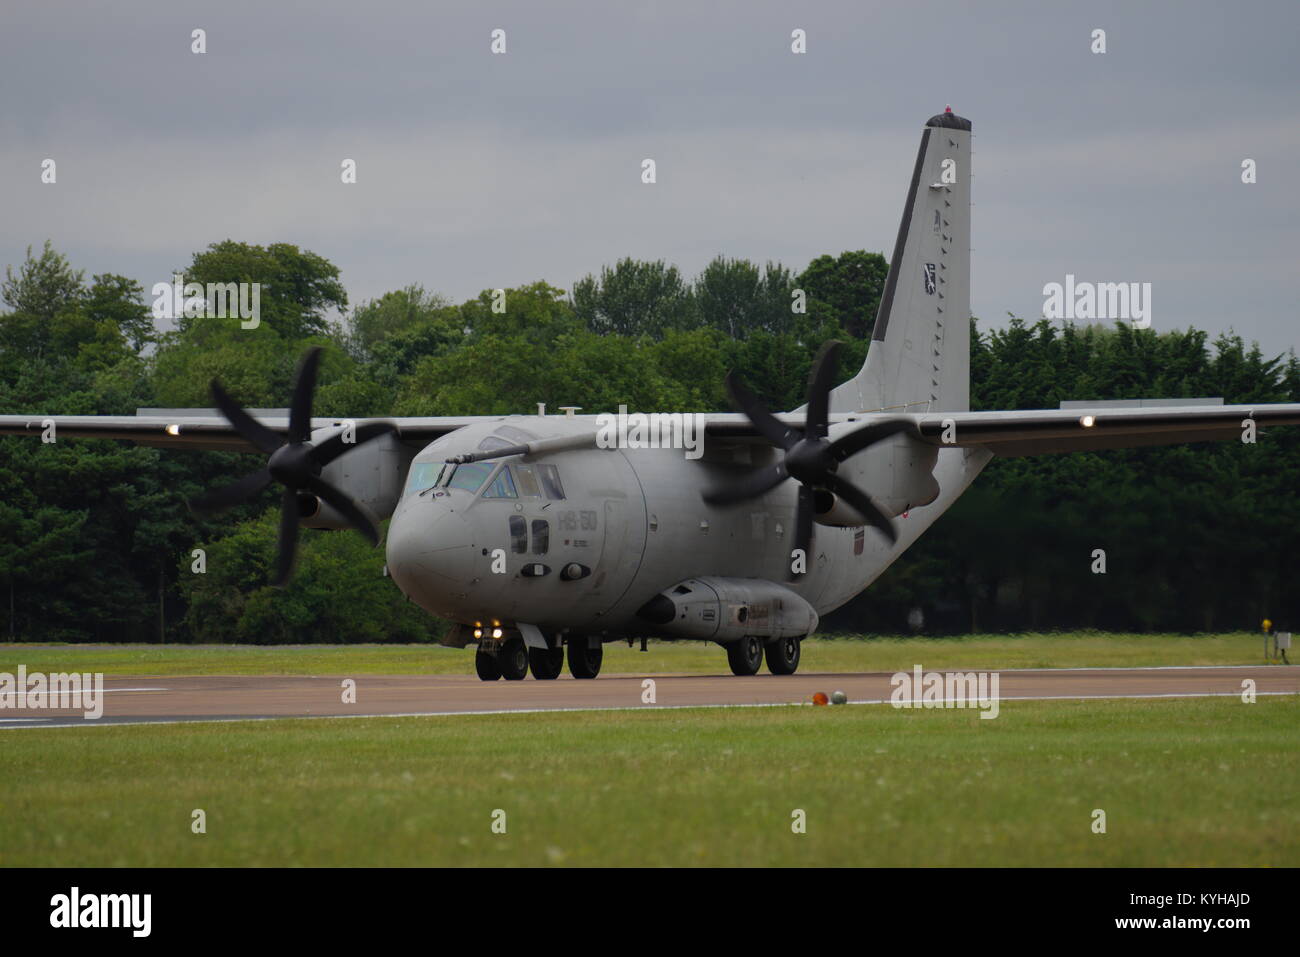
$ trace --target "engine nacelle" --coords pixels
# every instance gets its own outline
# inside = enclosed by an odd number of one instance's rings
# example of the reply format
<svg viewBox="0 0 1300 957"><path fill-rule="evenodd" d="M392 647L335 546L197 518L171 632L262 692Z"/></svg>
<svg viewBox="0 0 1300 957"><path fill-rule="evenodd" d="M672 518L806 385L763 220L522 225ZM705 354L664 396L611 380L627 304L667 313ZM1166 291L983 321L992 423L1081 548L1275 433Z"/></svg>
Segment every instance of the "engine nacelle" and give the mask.
<svg viewBox="0 0 1300 957"><path fill-rule="evenodd" d="M814 608L798 594L783 585L760 579L739 579L708 577L688 579L654 597L638 611L638 617L649 625L657 637L712 640L724 643L751 636L767 640L785 637L802 637L814 632L820 619Z"/></svg>
<svg viewBox="0 0 1300 957"><path fill-rule="evenodd" d="M905 433L898 433L881 441L841 463L837 474L868 493L878 506L888 515L897 516L910 509L930 504L939 496L940 487L933 474L938 459L938 448ZM829 492L817 492L814 502L815 520L821 524L842 527L856 527L866 523L857 512ZM832 440L858 426L842 424L832 428L830 434Z"/></svg>
<svg viewBox="0 0 1300 957"><path fill-rule="evenodd" d="M322 468L321 477L368 509L377 521L390 516L399 500L405 476L415 452L405 446L391 433L357 445ZM334 509L310 493L301 493L297 499L303 526L324 529L350 528L349 523ZM312 443L317 444L342 431L342 427L333 426L312 431Z"/></svg>

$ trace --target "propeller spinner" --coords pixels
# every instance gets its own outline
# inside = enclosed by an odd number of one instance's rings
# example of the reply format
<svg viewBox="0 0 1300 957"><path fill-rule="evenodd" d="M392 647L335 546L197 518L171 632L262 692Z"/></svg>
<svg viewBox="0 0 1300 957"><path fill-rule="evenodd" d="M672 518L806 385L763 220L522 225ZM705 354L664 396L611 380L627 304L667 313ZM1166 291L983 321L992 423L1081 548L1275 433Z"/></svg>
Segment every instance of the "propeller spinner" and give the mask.
<svg viewBox="0 0 1300 957"><path fill-rule="evenodd" d="M732 483L705 491L704 501L717 505L733 504L758 497L790 478L799 482L796 518L795 546L808 555L813 529L815 492L824 491L841 498L892 543L898 538L891 519L861 489L835 474L839 464L852 455L896 433L915 429L911 420L893 419L872 423L832 441L827 440L830 396L840 344L832 340L821 348L810 371L804 429L788 427L769 412L733 371L727 374L726 385L733 402L764 437L785 452L782 462L758 469Z"/></svg>
<svg viewBox="0 0 1300 957"><path fill-rule="evenodd" d="M227 487L209 492L192 503L198 510L211 511L232 507L254 497L273 481L283 486L279 532L279 547L274 585L285 585L294 566L300 517L298 495L309 492L331 506L374 545L378 545L379 532L372 518L349 496L320 477L322 468L348 451L369 440L395 430L391 423L369 423L356 427L352 442L345 441L346 433L339 433L314 446L310 440L312 403L322 348L313 346L301 359L296 374L291 403L287 440L254 419L230 397L215 379L210 386L216 406L238 434L269 457L265 467L240 479Z"/></svg>

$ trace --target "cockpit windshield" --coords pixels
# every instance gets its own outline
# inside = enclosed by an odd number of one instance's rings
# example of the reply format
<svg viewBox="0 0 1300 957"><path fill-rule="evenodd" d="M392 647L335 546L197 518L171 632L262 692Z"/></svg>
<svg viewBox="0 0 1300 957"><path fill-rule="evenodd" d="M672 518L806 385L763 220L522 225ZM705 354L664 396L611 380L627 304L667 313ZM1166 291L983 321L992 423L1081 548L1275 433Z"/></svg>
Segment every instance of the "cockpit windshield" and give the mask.
<svg viewBox="0 0 1300 957"><path fill-rule="evenodd" d="M414 463L410 469L406 490L408 494L419 492L437 485L441 478L441 474L446 463L440 462Z"/></svg>
<svg viewBox="0 0 1300 957"><path fill-rule="evenodd" d="M447 488L476 492L481 488L491 474L495 466L490 462L476 462L457 465L446 484Z"/></svg>

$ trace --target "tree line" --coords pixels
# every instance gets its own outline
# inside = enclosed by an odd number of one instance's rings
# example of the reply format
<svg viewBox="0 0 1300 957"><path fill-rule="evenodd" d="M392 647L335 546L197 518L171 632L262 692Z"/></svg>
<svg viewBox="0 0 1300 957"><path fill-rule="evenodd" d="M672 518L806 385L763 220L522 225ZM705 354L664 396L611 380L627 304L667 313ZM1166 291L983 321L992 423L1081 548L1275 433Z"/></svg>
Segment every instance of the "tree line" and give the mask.
<svg viewBox="0 0 1300 957"><path fill-rule="evenodd" d="M617 409L726 410L724 373L735 368L773 409L801 405L811 360L825 339L842 339L841 376L851 375L863 361L888 264L880 254L854 251L818 257L797 275L782 265L718 257L690 280L671 264L623 259L561 289L544 282L484 293L458 304L416 283L353 306L332 262L287 243L259 246L227 240L196 253L181 271L188 282L261 282L261 324L250 330L229 319L181 316L165 332L156 327L144 286L114 273L86 277L49 243L6 272L0 291L0 412L32 414L133 414L138 407L208 407L213 377L248 407L284 407L297 358L309 344L325 347L315 409L320 416L441 415L531 412L538 401L598 412ZM1300 569L1300 443L1292 430L1274 430L1257 441L996 460L952 510L867 592L825 621L826 629L877 632L1078 628L1202 631L1253 627L1266 614L1285 627L1300 616L1295 580ZM266 585L274 551L274 503L268 498L214 518L193 515L186 500L247 470L247 459L235 454L140 448L114 441L42 442L0 437L0 594L5 634L21 640L310 642L435 640L445 626L409 604L382 574L383 555L350 533L306 533L297 574L284 590ZM1006 329L983 332L972 319L972 405L978 409L1054 408L1061 399L1222 396L1228 402L1300 401L1300 367L1294 354L1270 358L1232 334L1211 341L1203 331L1089 327L1013 319ZM194 573L195 548L204 549L205 574ZM1094 571L1099 548L1105 554L1105 574Z"/></svg>

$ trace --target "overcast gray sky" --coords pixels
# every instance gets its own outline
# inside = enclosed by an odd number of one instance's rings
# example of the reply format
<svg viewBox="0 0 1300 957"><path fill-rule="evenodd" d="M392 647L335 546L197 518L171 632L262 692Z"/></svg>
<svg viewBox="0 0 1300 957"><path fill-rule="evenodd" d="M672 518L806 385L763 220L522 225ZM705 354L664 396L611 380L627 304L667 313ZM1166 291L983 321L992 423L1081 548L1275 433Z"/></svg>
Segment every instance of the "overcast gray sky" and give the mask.
<svg viewBox="0 0 1300 957"><path fill-rule="evenodd" d="M890 253L922 124L949 103L975 125L972 310L984 320L1042 313L1042 286L1073 272L1079 280L1152 282L1153 327L1233 328L1276 354L1299 343L1300 3L1110 3L618 2L531 0L523 2L6 2L0 12L0 264L21 262L25 248L49 238L82 269L125 273L151 287L212 241L294 242L336 262L353 304L416 281L458 300L484 289L544 279L560 287L623 256L670 260L691 276L718 253L801 268L815 255L859 248ZM493 28L506 30L508 53L495 57L488 49ZM658 184L640 184L642 158L657 160ZM343 158L358 161L357 185L339 183ZM40 162L56 159L58 184L40 184ZM1242 159L1257 160L1258 184L1241 184ZM207 30L207 54L190 53L192 29ZM807 30L807 54L790 53L792 29ZM1089 52L1093 29L1106 30L1107 53Z"/></svg>

